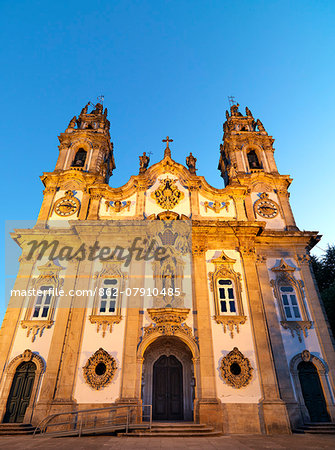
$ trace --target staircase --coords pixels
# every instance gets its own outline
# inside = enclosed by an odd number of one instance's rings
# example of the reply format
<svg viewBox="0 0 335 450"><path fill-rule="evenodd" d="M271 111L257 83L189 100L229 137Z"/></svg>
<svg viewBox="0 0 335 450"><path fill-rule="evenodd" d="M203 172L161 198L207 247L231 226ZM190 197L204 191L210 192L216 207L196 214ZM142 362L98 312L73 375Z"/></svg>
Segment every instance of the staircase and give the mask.
<svg viewBox="0 0 335 450"><path fill-rule="evenodd" d="M0 435L29 435L34 433L35 427L34 428L31 424L21 423L1 423L0 426Z"/></svg>
<svg viewBox="0 0 335 450"><path fill-rule="evenodd" d="M130 431L127 433L119 433L118 436L141 437L205 437L218 436L222 435L222 432L215 430L213 427L202 424L196 424L192 422L188 423L187 422L173 423L159 423L155 422L157 423L153 423L151 429L143 430L139 431L139 430Z"/></svg>
<svg viewBox="0 0 335 450"><path fill-rule="evenodd" d="M321 422L316 422L314 423L307 423L302 426L297 428L292 431L295 433L299 433L320 434L335 434L335 423Z"/></svg>

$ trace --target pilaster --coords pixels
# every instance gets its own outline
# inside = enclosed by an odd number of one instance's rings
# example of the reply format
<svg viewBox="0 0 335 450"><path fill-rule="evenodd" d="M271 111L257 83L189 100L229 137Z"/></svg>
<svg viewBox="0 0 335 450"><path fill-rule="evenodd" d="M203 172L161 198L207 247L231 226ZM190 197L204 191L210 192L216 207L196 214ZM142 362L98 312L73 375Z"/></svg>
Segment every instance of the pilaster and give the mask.
<svg viewBox="0 0 335 450"><path fill-rule="evenodd" d="M267 322L263 303L261 295L261 289L256 268L255 251L255 242L251 239L241 243L239 250L241 254L244 270L251 326L253 332L257 363L263 397L261 401L265 430L267 434L278 433L282 433L286 434L290 433L290 425L286 407L281 398L276 374Z"/></svg>
<svg viewBox="0 0 335 450"><path fill-rule="evenodd" d="M292 426L298 426L301 422L302 416L301 418L299 407L294 395L294 393L290 377L290 373L285 352L280 325L276 310L266 262L266 257L259 255L256 260L256 265L264 310L265 318L269 332L270 346L271 346L281 399L286 403Z"/></svg>
<svg viewBox="0 0 335 450"><path fill-rule="evenodd" d="M288 193L286 189L278 189L277 192L280 204L284 214L284 217L286 224L288 230L293 230L297 229L296 223L293 215L291 207L289 201L289 191Z"/></svg>
<svg viewBox="0 0 335 450"><path fill-rule="evenodd" d="M211 424L218 427L222 427L222 411L221 402L217 399L215 373L213 344L208 290L207 271L205 255L207 248L206 244L199 244L193 243L193 281L194 308L197 312L196 319L197 334L199 346L199 370L200 378L197 380L198 384L198 398L196 406L196 414L200 423L204 423Z"/></svg>

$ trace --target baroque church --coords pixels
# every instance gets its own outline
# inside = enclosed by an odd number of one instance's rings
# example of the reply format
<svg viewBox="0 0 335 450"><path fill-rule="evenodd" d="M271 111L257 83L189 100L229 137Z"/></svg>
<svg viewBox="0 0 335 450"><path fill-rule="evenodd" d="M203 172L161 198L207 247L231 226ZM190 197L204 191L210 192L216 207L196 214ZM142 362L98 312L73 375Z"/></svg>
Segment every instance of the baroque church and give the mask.
<svg viewBox="0 0 335 450"><path fill-rule="evenodd" d="M278 172L274 156L273 138L247 107L243 115L237 105L232 105L223 126L223 140L220 145L218 166L225 187L213 188L198 171L195 157L190 153L184 165L174 160L172 138L165 138L163 160L150 166L150 157L144 153L139 162L139 172L121 187L110 186L109 180L115 167L107 110L100 104L88 104L59 137L59 155L54 171L43 173L44 197L36 225L31 228L13 230L12 237L22 250L19 269L0 333L0 420L4 423L30 423L36 426L43 418L55 413L122 405L149 406L153 421L183 421L210 425L226 433L287 433L307 422L334 422L335 357L333 341L311 270L309 252L321 237L314 231L301 231L297 226L290 206L288 189L293 179Z"/></svg>

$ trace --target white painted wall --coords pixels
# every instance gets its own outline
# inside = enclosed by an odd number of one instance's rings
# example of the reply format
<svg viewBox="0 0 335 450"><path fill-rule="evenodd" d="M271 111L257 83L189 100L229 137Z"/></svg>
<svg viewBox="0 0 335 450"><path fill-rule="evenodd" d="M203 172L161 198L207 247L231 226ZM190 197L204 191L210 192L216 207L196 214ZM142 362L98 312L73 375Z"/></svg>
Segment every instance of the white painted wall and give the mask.
<svg viewBox="0 0 335 450"><path fill-rule="evenodd" d="M238 335L235 330L233 339L228 331L224 333L222 324L217 324L213 317L215 315L214 298L213 293L210 289L210 284L208 279L208 288L210 303L211 324L212 330L214 355L217 391L218 398L224 403L257 403L261 397L261 392L252 333L249 312L246 295L244 276L239 253L234 250L224 250L225 254L230 258L237 259L233 267L236 272L241 274L242 291L241 295L243 304L244 314L247 318L246 323L240 326L240 331ZM238 389L232 387L225 383L220 374L220 369L221 359L229 353L236 346L242 354L249 359L253 370L251 382L245 387ZM215 267L211 260L220 256L223 250L211 250L206 252L206 259L207 273L214 272Z"/></svg>

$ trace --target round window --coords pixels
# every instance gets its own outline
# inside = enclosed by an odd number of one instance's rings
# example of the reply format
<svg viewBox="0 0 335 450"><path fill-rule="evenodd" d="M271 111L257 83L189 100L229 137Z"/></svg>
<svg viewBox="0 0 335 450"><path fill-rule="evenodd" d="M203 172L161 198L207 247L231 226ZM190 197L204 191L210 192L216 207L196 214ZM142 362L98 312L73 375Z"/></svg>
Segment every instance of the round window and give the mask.
<svg viewBox="0 0 335 450"><path fill-rule="evenodd" d="M230 367L230 371L233 375L238 376L236 375L240 375L241 371L241 368L239 364L235 362L233 363L232 363Z"/></svg>
<svg viewBox="0 0 335 450"><path fill-rule="evenodd" d="M99 362L95 368L95 373L99 376L100 376L104 375L106 371L106 367L105 363L101 362L100 363Z"/></svg>

